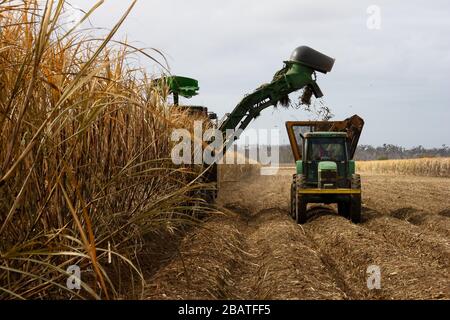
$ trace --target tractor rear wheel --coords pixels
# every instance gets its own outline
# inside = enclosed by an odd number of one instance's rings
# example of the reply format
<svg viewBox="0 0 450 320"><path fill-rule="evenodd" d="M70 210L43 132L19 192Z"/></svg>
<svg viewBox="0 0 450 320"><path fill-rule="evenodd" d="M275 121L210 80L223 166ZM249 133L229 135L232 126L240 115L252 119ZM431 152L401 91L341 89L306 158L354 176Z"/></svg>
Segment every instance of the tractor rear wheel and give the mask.
<svg viewBox="0 0 450 320"><path fill-rule="evenodd" d="M304 195L300 196L298 192L299 189L304 189L306 186L306 180L304 175L297 175L295 179L294 188L295 206L294 217L297 223L302 224L306 223L307 219L306 210L307 212L307 200Z"/></svg>
<svg viewBox="0 0 450 320"><path fill-rule="evenodd" d="M306 223L307 219L306 210L307 212L307 202L305 198L301 196L297 195L299 194L297 192L296 198L297 198L296 202L296 206L295 219L297 223L302 224Z"/></svg>
<svg viewBox="0 0 450 320"><path fill-rule="evenodd" d="M349 202L345 201L341 201L340 203L339 201L337 205L338 209L338 214L343 217L348 218L350 217L350 207Z"/></svg>
<svg viewBox="0 0 450 320"><path fill-rule="evenodd" d="M359 223L361 220L361 194L355 194L351 196L350 207L350 218L353 223ZM361 190L361 182L360 175L358 174L354 174L352 175L351 184L351 189L357 190Z"/></svg>
<svg viewBox="0 0 450 320"><path fill-rule="evenodd" d="M353 174L351 178L351 189L361 189L361 179L359 174Z"/></svg>
<svg viewBox="0 0 450 320"><path fill-rule="evenodd" d="M292 182L291 185L290 202L290 215L294 220L295 218L295 208L296 204L295 193L296 192L295 187L295 182Z"/></svg>
<svg viewBox="0 0 450 320"><path fill-rule="evenodd" d="M306 211L307 203L306 199L298 194L299 189L305 188L305 178L303 175L299 175L295 174L291 185L291 208L290 213L292 218L298 223L306 223Z"/></svg>
<svg viewBox="0 0 450 320"><path fill-rule="evenodd" d="M359 223L361 220L361 196L359 195L353 195L351 196L350 211L350 218L353 223Z"/></svg>

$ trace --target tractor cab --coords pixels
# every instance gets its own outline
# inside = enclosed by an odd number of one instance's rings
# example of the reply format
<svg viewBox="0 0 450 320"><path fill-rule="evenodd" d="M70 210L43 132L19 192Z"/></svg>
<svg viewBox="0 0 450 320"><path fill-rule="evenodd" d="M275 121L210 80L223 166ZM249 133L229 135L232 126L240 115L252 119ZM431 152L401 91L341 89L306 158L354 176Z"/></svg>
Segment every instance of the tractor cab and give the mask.
<svg viewBox="0 0 450 320"><path fill-rule="evenodd" d="M346 133L336 132L312 132L304 134L303 151L305 157L303 164L303 168L308 184L322 188L328 188L347 187L348 185L346 177L348 176L347 164L349 160L346 143Z"/></svg>

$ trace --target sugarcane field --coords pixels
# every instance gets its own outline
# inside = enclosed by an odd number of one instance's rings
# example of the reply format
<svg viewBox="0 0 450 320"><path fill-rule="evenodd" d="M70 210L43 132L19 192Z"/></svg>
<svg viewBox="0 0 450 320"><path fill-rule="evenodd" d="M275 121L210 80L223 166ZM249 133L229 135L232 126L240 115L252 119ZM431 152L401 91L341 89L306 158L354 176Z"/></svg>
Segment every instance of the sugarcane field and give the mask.
<svg viewBox="0 0 450 320"><path fill-rule="evenodd" d="M419 1L341 1L262 1L56 0L0 0L0 305L8 300L144 300L165 310L167 318L189 319L281 316L279 301L288 301L287 308L309 300L450 300L450 90L449 2L439 0L431 6Z"/></svg>

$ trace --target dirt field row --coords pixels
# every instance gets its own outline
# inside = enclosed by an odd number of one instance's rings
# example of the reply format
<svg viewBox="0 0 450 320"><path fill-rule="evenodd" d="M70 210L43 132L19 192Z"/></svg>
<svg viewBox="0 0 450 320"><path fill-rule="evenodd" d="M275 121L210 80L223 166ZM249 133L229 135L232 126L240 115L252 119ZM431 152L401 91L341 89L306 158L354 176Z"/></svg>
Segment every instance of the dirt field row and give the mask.
<svg viewBox="0 0 450 320"><path fill-rule="evenodd" d="M450 218L448 213L450 208L450 179L363 175L363 223L356 225L335 214L333 207L314 206L309 209L309 222L300 227L287 215L290 177L285 170L273 176L251 176L239 182L222 182L218 203L224 213L213 217L199 228L194 230L182 240L180 252L150 279L145 296L150 299L323 299L450 299ZM367 268L372 265L379 266L381 273L381 289L369 290L367 284Z"/></svg>

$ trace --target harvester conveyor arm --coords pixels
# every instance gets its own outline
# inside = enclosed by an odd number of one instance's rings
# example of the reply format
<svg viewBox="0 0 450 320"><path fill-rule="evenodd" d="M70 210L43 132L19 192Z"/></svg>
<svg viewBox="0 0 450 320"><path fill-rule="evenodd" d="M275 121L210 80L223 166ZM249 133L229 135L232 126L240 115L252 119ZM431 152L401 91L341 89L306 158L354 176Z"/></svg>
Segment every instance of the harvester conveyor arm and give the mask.
<svg viewBox="0 0 450 320"><path fill-rule="evenodd" d="M279 103L283 104L287 103L289 94L304 88L309 89L307 96L314 94L316 98L322 97L322 93L316 82L314 76L316 71L323 73L331 71L334 63L334 59L306 46L300 46L294 50L289 61L285 61L285 66L274 75L272 82L263 85L258 88L252 93L244 97L234 109L219 126L223 139L223 155L232 144L253 119L257 118L262 110L271 106L275 106ZM167 82L170 90L174 95L174 103L178 105L178 96L191 97L197 94L197 90L199 89L197 80L189 78L176 76L157 79L157 82L165 80Z"/></svg>
<svg viewBox="0 0 450 320"><path fill-rule="evenodd" d="M322 94L313 76L315 72L313 68L294 62L288 61L285 68L276 73L272 82L261 86L252 93L244 97L242 100L229 115L221 125L219 129L222 131L225 143L224 144L225 152L239 136L242 131L248 126L251 121L259 116L261 111L271 106L277 105L281 100L286 99L289 94L305 87L309 87L316 97L321 97ZM232 135L226 130L232 130Z"/></svg>
<svg viewBox="0 0 450 320"><path fill-rule="evenodd" d="M289 94L303 88L309 89L309 94L314 94L316 98L322 97L322 93L315 80L315 71L326 73L332 70L334 59L306 46L300 46L294 50L289 61L285 61L285 67L276 73L271 83L263 85L250 94L245 96L219 127L222 133L224 140L224 153L253 119L259 116L261 111L270 106L275 106L280 102L287 102ZM233 130L230 132L226 131Z"/></svg>

